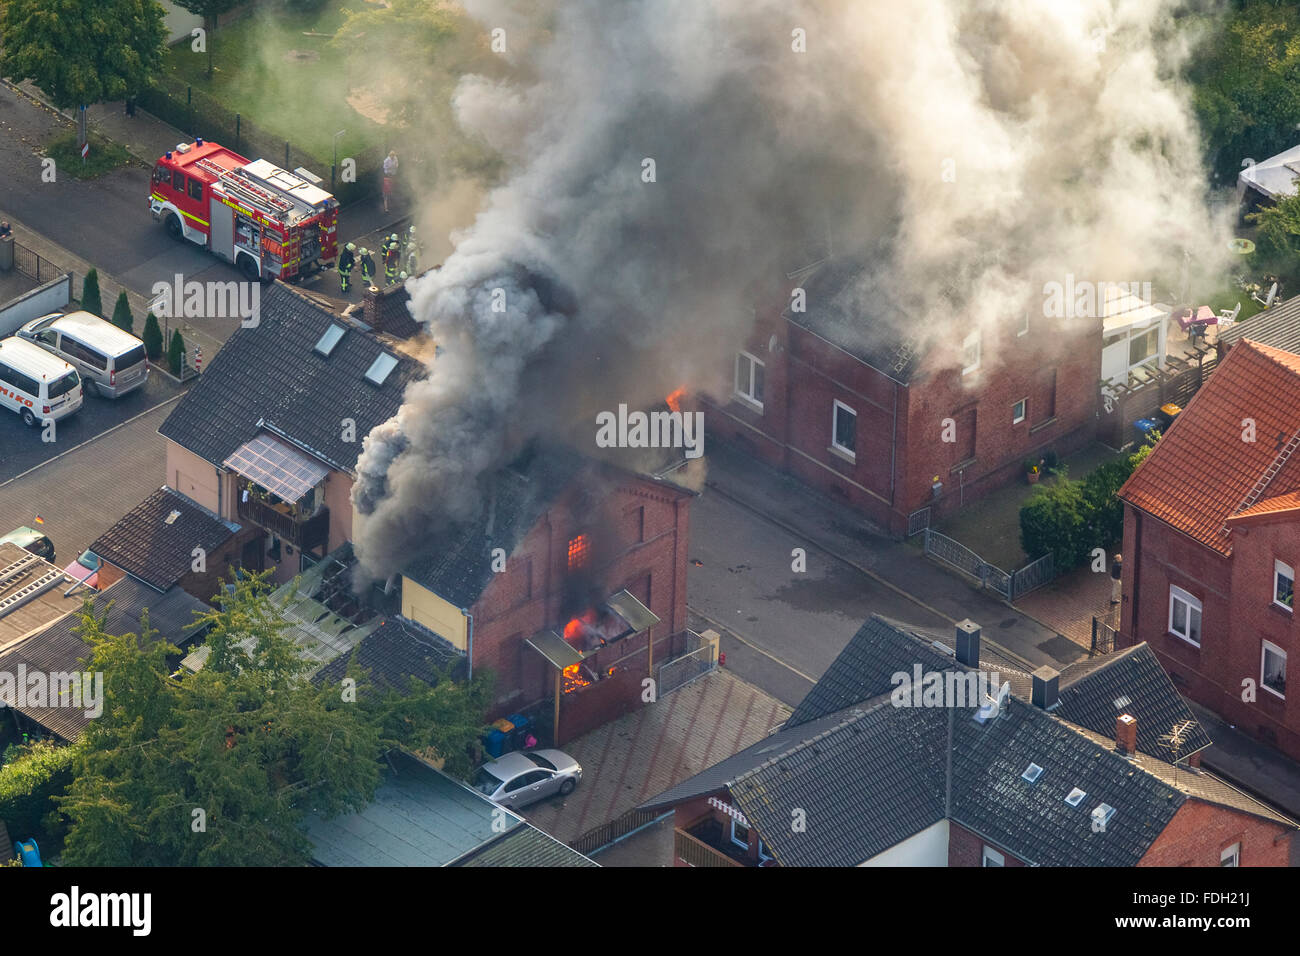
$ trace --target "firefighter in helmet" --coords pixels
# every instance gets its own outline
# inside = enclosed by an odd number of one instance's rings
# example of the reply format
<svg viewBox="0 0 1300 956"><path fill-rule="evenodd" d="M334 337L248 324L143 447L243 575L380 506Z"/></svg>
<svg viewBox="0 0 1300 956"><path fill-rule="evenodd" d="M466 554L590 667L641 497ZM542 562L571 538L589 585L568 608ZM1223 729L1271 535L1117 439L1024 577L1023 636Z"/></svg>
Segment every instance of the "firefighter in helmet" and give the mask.
<svg viewBox="0 0 1300 956"><path fill-rule="evenodd" d="M340 276L341 286L341 292L345 294L350 291L351 283L351 276L355 263L354 251L356 247L354 243L349 242L340 256L337 267Z"/></svg>
<svg viewBox="0 0 1300 956"><path fill-rule="evenodd" d="M396 280L398 270L400 240L397 233L393 233L383 245L383 255L385 267L385 285L392 285Z"/></svg>
<svg viewBox="0 0 1300 956"><path fill-rule="evenodd" d="M413 224L408 231L406 239L404 255L406 270L409 274L413 275L417 272L418 256L420 249L420 244L416 235L416 228Z"/></svg>
<svg viewBox="0 0 1300 956"><path fill-rule="evenodd" d="M360 262L362 279L368 287L372 284L375 273L375 263L368 249L363 247L360 251Z"/></svg>
<svg viewBox="0 0 1300 956"><path fill-rule="evenodd" d="M404 283L408 278L408 273L404 271L400 272L398 277L398 281Z"/></svg>

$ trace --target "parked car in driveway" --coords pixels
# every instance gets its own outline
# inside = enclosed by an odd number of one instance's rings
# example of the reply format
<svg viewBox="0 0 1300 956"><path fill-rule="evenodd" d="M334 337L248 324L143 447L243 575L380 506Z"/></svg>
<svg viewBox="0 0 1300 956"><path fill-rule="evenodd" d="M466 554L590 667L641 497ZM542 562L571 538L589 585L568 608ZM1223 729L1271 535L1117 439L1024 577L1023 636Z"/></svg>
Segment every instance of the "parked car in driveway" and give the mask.
<svg viewBox="0 0 1300 956"><path fill-rule="evenodd" d="M86 550L73 562L64 569L65 574L93 589L98 589L98 575L102 562L99 556L91 550Z"/></svg>
<svg viewBox="0 0 1300 956"><path fill-rule="evenodd" d="M480 768L474 780L474 786L495 802L517 809L556 794L563 796L573 792L582 775L582 768L574 758L558 750L543 749L507 753Z"/></svg>
<svg viewBox="0 0 1300 956"><path fill-rule="evenodd" d="M0 544L9 543L15 544L34 554L53 563L56 559L55 548L50 538L39 531L30 527L25 526L16 529L0 537Z"/></svg>
<svg viewBox="0 0 1300 956"><path fill-rule="evenodd" d="M76 311L67 314L53 313L27 323L18 330L17 335L70 363L79 371L88 393L112 399L120 397L143 386L147 381L149 372L144 345L142 340L107 321L86 311Z"/></svg>

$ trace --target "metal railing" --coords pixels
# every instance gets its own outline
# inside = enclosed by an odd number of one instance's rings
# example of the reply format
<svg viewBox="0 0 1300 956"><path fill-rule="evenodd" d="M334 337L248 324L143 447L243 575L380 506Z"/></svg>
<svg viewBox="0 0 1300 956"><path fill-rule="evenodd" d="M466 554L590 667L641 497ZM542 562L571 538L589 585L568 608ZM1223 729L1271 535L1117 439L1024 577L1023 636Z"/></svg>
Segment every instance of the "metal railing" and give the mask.
<svg viewBox="0 0 1300 956"><path fill-rule="evenodd" d="M1090 653L1093 655L1110 653L1114 650L1117 631L1105 622L1093 616L1092 621L1091 648Z"/></svg>
<svg viewBox="0 0 1300 956"><path fill-rule="evenodd" d="M910 538L928 528L930 524L931 508L927 506L910 514L908 520L907 537Z"/></svg>
<svg viewBox="0 0 1300 956"><path fill-rule="evenodd" d="M1054 556L1050 552L1042 557L1011 573L1011 600L1015 600L1027 593L1051 581L1054 577Z"/></svg>
<svg viewBox="0 0 1300 956"><path fill-rule="evenodd" d="M323 508L316 514L302 520L278 511L270 505L252 498L244 502L241 497L237 499L237 513L240 518L250 521L284 541L303 550L311 550L327 542L329 530L329 508Z"/></svg>
<svg viewBox="0 0 1300 956"><path fill-rule="evenodd" d="M660 810L632 810L611 821L591 830L569 843L570 848L585 855L590 855L617 840L652 824L659 820L672 815L672 811L665 812Z"/></svg>
<svg viewBox="0 0 1300 956"><path fill-rule="evenodd" d="M712 867L717 868L744 867L740 863L677 827L674 831L674 856L693 867Z"/></svg>
<svg viewBox="0 0 1300 956"><path fill-rule="evenodd" d="M31 249L14 240L13 244L14 256L14 268L25 275L40 283L48 282L62 276L66 271L51 261L41 256Z"/></svg>
<svg viewBox="0 0 1300 956"><path fill-rule="evenodd" d="M715 670L717 665L716 645L703 639L700 635L688 629L686 633L686 653L658 667L657 686L657 694L661 696L679 688Z"/></svg>
<svg viewBox="0 0 1300 956"><path fill-rule="evenodd" d="M1010 602L1053 579L1054 575L1054 559L1050 553L1015 571L1009 573L986 561L978 554L954 539L927 527L924 531L924 553L933 556L977 580L981 586L995 592Z"/></svg>

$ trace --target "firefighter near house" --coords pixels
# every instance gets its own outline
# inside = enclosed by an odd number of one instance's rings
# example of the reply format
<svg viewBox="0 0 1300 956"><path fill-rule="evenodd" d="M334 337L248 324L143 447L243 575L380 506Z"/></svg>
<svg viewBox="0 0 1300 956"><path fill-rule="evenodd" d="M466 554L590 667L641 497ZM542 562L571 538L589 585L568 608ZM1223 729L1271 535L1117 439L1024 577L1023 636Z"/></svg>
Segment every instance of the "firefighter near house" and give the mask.
<svg viewBox="0 0 1300 956"><path fill-rule="evenodd" d="M264 159L251 161L218 144L197 139L192 143L179 145L159 159L153 173L150 203L151 216L162 222L170 235L199 245L235 265L247 279L269 281L276 278L294 282L322 270L331 269L338 256L338 200L304 175L305 170L287 172Z"/></svg>

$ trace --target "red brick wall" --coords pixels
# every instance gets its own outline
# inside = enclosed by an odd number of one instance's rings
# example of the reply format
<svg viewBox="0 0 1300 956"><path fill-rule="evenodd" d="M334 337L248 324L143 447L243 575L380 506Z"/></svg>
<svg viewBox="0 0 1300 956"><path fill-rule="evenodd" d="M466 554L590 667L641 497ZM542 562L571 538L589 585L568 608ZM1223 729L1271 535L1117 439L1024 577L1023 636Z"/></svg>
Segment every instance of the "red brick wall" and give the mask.
<svg viewBox="0 0 1300 956"><path fill-rule="evenodd" d="M595 535L585 513L574 515L574 492L590 480L581 476L529 532L509 559L504 572L496 574L472 610L474 617L474 669L486 667L495 671L497 702L489 716L501 716L553 695L554 671L546 661L523 641L546 628L562 629L568 541L581 530ZM615 481L601 506L608 520L595 526L614 540L602 541L593 553L604 562L594 570L604 597L626 587L642 600L648 583L649 607L662 621L654 630L657 662L670 651L668 643L658 643L686 629L685 579L689 530L689 494L630 476Z"/></svg>
<svg viewBox="0 0 1300 956"><path fill-rule="evenodd" d="M1216 712L1242 730L1300 760L1300 705L1279 698L1260 684L1263 640L1268 640L1287 652L1288 676L1300 674L1300 627L1294 615L1272 605L1273 564L1275 557L1297 568L1300 557L1300 521L1237 526L1232 533L1233 555L1227 559L1153 518L1126 506L1121 642L1125 647L1147 640L1182 693ZM1168 631L1169 587L1173 583L1202 601L1202 645L1199 650ZM1243 701L1243 680L1254 681L1254 701Z"/></svg>
<svg viewBox="0 0 1300 956"><path fill-rule="evenodd" d="M949 840L948 867L982 867L983 846L987 845L1003 855L1006 867L1022 867L1025 863L1003 847L985 840L954 822L949 823Z"/></svg>
<svg viewBox="0 0 1300 956"><path fill-rule="evenodd" d="M1243 813L1192 799L1183 804L1139 862L1138 866L1174 866L1219 867L1221 851L1237 843L1241 843L1240 866L1290 866L1290 843L1294 836L1294 831L1275 823Z"/></svg>
<svg viewBox="0 0 1300 956"><path fill-rule="evenodd" d="M733 443L796 476L820 492L847 503L895 534L905 530L907 514L929 504L941 515L1009 482L1023 480L1023 459L1051 448L1063 456L1091 441L1095 430L1101 351L1100 321L1031 319L1029 333L1020 337L1012 326L1000 340L984 342L980 369L963 377L958 367L916 373L910 386L896 385L889 377L798 326L768 314L742 348L765 363L765 402L761 412L731 396L734 368L725 368L727 386L705 417L711 437ZM832 412L836 398L857 412L857 451L851 461L831 450ZM1025 422L1012 424L1012 405L1022 397L1029 400ZM942 442L944 419L952 417L958 425L957 442ZM945 487L937 500L932 493L932 477L939 474ZM972 457L973 461L958 474L952 467Z"/></svg>

